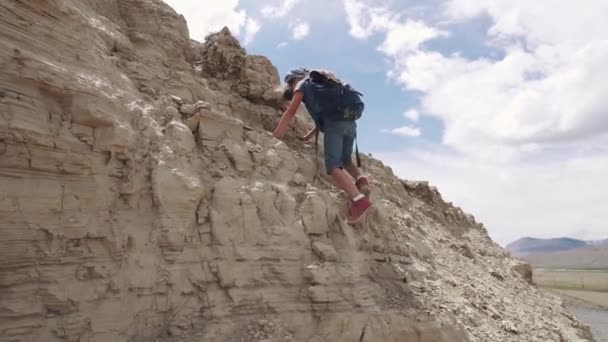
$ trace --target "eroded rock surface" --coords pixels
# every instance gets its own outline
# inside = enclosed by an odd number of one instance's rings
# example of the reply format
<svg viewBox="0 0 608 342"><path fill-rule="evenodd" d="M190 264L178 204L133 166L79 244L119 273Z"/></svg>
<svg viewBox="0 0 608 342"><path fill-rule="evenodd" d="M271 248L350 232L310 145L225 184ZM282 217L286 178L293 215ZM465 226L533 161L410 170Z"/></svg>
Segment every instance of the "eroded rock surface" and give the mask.
<svg viewBox="0 0 608 342"><path fill-rule="evenodd" d="M565 310L560 300L543 294L531 285L527 267L520 265L489 239L484 228L474 218L448 203L426 183L401 181L377 160L363 158L371 176L378 210L359 227L345 225L341 195L322 177L316 177L314 149L294 138L308 129L309 121L301 115L283 143L269 135L280 115L277 71L265 57L247 55L226 29L200 43L190 40L184 19L159 0L24 0L0 2L0 305L0 341L412 341L585 341L589 333Z"/></svg>

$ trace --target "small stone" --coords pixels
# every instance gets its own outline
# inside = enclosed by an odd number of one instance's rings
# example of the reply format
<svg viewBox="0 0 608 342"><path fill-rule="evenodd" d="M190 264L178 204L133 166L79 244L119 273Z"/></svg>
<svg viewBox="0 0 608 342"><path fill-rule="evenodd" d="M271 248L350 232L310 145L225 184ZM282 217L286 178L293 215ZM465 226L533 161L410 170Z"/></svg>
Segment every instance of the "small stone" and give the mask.
<svg viewBox="0 0 608 342"><path fill-rule="evenodd" d="M328 244L322 242L316 241L312 243L312 249L317 256L321 259L325 261L337 261L337 253L334 247Z"/></svg>
<svg viewBox="0 0 608 342"><path fill-rule="evenodd" d="M183 100L179 97L174 95L171 95L171 99L179 106L181 106L183 104Z"/></svg>
<svg viewBox="0 0 608 342"><path fill-rule="evenodd" d="M497 272L498 271L492 270L490 273L492 276L499 280L503 281L505 280L504 276Z"/></svg>
<svg viewBox="0 0 608 342"><path fill-rule="evenodd" d="M193 115L195 112L196 114L196 108L194 105L190 104L185 104L187 105L182 105L180 108L180 113L187 115Z"/></svg>
<svg viewBox="0 0 608 342"><path fill-rule="evenodd" d="M169 115L172 119L176 120L180 117L178 109L172 106L168 107L167 106L166 110Z"/></svg>
<svg viewBox="0 0 608 342"><path fill-rule="evenodd" d="M339 298L338 290L325 286L317 285L315 286L310 286L308 289L308 294L310 299L315 303L323 303L338 302Z"/></svg>
<svg viewBox="0 0 608 342"><path fill-rule="evenodd" d="M453 280L452 279L448 279L447 278L446 283L449 285L455 288L456 286L457 288L457 283Z"/></svg>
<svg viewBox="0 0 608 342"><path fill-rule="evenodd" d="M474 259L475 258L474 254L472 250L468 244L462 244L464 245L460 246L460 252L466 257L470 259Z"/></svg>
<svg viewBox="0 0 608 342"><path fill-rule="evenodd" d="M156 90L147 86L141 86L139 89L141 93L147 94L151 96L156 96L157 94Z"/></svg>
<svg viewBox="0 0 608 342"><path fill-rule="evenodd" d="M503 320L501 323L501 325L502 329L510 333L517 334L521 333L520 332L513 322L507 320Z"/></svg>
<svg viewBox="0 0 608 342"><path fill-rule="evenodd" d="M501 316L497 309L493 306L491 305L487 305L486 308L485 308L489 316L493 319L501 319Z"/></svg>
<svg viewBox="0 0 608 342"><path fill-rule="evenodd" d="M389 258L383 254L381 253L376 252L372 252L373 256L373 259L378 262L388 262L389 260Z"/></svg>
<svg viewBox="0 0 608 342"><path fill-rule="evenodd" d="M207 110L211 109L211 107L209 103L205 101L197 101L197 103L195 105L196 111L198 111L202 109L207 109Z"/></svg>
<svg viewBox="0 0 608 342"><path fill-rule="evenodd" d="M250 153L259 153L262 151L262 147L258 144L254 144L247 142L247 148Z"/></svg>
<svg viewBox="0 0 608 342"><path fill-rule="evenodd" d="M306 178L300 173L296 173L293 177L289 182L289 185L301 187L302 186L306 186L307 182Z"/></svg>

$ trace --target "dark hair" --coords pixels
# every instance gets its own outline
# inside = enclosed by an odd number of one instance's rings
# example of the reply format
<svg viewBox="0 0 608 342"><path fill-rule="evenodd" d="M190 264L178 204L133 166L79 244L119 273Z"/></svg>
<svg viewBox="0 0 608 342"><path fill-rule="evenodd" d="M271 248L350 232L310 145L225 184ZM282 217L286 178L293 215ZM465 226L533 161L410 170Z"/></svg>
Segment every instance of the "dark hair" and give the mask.
<svg viewBox="0 0 608 342"><path fill-rule="evenodd" d="M304 68L299 68L291 70L284 78L285 83L289 84L290 83L295 79L300 78L298 79L304 78L308 75L309 71L308 69Z"/></svg>
<svg viewBox="0 0 608 342"><path fill-rule="evenodd" d="M292 100L294 95L294 91L290 88L287 88L283 93L283 95L282 95L285 100L289 100L290 102Z"/></svg>
<svg viewBox="0 0 608 342"><path fill-rule="evenodd" d="M294 77L287 82L288 88L289 86L292 90L296 86L298 82L305 78L304 76L297 76L299 77Z"/></svg>

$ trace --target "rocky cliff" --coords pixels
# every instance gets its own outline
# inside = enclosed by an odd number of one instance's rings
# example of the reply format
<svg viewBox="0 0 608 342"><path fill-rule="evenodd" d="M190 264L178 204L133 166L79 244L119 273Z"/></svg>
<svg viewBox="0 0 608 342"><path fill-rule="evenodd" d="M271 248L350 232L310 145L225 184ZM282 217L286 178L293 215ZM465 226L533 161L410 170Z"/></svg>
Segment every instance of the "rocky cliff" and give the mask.
<svg viewBox="0 0 608 342"><path fill-rule="evenodd" d="M589 333L563 307L559 299L541 294L530 282L529 268L507 255L472 217L443 200L437 191L426 183L401 181L379 161L365 157L366 172L370 174L377 211L358 227L344 225L341 194L316 172L314 148L293 138L308 128L303 114L283 143L267 133L278 121L282 104L275 90L279 83L277 71L265 57L248 55L226 29L200 43L190 40L185 20L160 0L7 0L0 3L0 341L412 341L586 341Z"/></svg>

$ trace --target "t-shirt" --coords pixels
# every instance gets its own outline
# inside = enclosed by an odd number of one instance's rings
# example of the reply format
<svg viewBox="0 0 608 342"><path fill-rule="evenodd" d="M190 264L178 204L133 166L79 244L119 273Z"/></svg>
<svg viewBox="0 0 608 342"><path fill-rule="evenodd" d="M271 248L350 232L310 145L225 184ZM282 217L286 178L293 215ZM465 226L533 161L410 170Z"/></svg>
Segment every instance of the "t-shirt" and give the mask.
<svg viewBox="0 0 608 342"><path fill-rule="evenodd" d="M322 128L322 122L320 114L320 106L310 85L310 80L307 78L301 81L297 84L294 92L302 91L302 100L309 114L315 123L318 128Z"/></svg>

